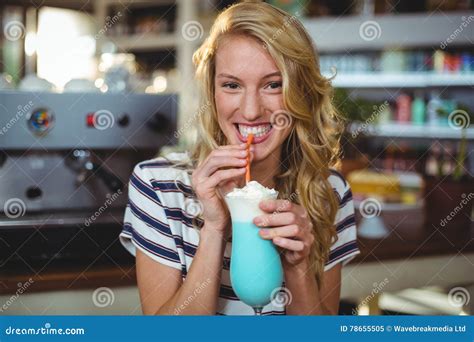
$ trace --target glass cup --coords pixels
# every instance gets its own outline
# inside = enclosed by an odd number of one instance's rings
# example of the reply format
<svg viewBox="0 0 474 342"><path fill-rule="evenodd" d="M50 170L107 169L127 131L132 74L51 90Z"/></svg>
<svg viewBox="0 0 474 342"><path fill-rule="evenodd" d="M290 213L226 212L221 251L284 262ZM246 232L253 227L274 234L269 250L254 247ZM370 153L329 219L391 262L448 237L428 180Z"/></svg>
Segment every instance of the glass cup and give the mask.
<svg viewBox="0 0 474 342"><path fill-rule="evenodd" d="M265 240L259 236L259 228L252 222L255 217L265 213L259 208L259 204L262 200L269 199L276 199L277 193L271 196L267 196L258 198L246 196L230 196L226 195L224 199L231 215L232 227L232 248L231 255L230 276L233 289L241 301L252 307L257 315L261 315L263 307L271 302L274 291L282 286L283 276L283 271L280 256L277 249L271 240Z"/></svg>

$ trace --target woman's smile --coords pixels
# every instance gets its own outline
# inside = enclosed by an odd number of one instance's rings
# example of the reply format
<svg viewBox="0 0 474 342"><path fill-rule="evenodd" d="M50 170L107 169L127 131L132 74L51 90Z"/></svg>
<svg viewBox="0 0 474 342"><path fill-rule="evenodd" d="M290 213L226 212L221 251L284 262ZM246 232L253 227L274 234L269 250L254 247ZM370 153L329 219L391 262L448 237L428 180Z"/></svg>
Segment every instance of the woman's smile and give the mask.
<svg viewBox="0 0 474 342"><path fill-rule="evenodd" d="M234 123L234 125L237 137L241 142L246 142L249 134L252 133L254 136L253 144L259 144L266 140L272 133L273 129L272 125L268 122L269 123L256 123L252 124L240 123Z"/></svg>

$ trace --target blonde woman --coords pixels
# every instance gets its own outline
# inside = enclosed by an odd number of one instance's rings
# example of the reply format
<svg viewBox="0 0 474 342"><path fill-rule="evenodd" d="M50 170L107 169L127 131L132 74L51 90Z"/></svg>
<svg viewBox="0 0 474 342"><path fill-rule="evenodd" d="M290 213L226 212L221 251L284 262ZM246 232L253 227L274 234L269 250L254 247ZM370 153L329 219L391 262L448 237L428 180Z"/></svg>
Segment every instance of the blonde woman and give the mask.
<svg viewBox="0 0 474 342"><path fill-rule="evenodd" d="M130 180L129 198L121 240L125 247L136 256L137 278L143 312L147 314L172 315L253 315L253 310L238 299L232 289L229 274L231 258L231 223L222 195L234 188L243 186L246 163L245 139L249 132L256 133L250 160L253 180L279 191L279 199L260 203L260 207L266 214L255 219L255 224L262 227L259 235L264 239L271 239L281 252L287 298L285 303L273 301L263 309L263 315L277 314L302 315L337 314L340 299L341 267L358 253L352 196L349 186L342 176L331 169L339 160L338 136L340 127L336 112L331 102L332 89L329 81L320 74L318 57L310 38L298 19L266 3L258 2L244 2L232 6L220 13L213 26L210 35L194 55L197 79L203 89L203 112L198 115L200 132L192 156L176 153L138 164ZM201 215L193 220L193 211Z"/></svg>

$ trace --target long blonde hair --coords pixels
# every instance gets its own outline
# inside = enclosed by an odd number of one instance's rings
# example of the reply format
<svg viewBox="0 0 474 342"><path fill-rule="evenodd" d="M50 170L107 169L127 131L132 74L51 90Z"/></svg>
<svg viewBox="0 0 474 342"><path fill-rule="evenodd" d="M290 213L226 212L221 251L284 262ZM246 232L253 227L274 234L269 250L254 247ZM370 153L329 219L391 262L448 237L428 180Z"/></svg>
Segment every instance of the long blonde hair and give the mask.
<svg viewBox="0 0 474 342"><path fill-rule="evenodd" d="M215 60L219 42L230 35L243 35L254 38L262 44L274 60L282 75L283 81L283 96L284 110L292 115L292 129L282 148L281 162L283 166L278 172L275 181L280 198L289 199L305 207L312 221L315 242L311 252L312 269L320 286L326 262L328 258L330 247L337 239L334 223L339 204L328 178L332 167L339 161L339 138L341 130L341 121L332 103L332 88L329 80L322 76L319 67L319 58L312 40L297 18L269 4L258 1L248 1L230 6L219 14L211 29L210 35L193 55L193 62L196 68L196 78L203 90L202 107L207 110L199 116L199 127L198 140L191 154L191 159L198 163L202 162L214 148L229 144L218 123L214 95Z"/></svg>

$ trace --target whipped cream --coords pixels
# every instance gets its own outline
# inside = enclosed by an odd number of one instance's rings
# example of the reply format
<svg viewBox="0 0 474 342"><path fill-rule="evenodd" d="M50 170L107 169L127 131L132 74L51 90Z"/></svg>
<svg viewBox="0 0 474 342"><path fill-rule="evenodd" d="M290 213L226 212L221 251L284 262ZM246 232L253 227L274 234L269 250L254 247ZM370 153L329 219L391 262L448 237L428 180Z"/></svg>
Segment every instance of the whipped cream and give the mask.
<svg viewBox="0 0 474 342"><path fill-rule="evenodd" d="M225 196L233 198L240 197L256 199L272 197L270 198L276 198L278 193L276 190L267 188L256 181L251 181L242 188L235 188Z"/></svg>

